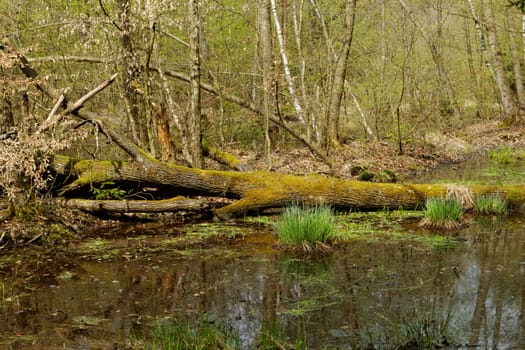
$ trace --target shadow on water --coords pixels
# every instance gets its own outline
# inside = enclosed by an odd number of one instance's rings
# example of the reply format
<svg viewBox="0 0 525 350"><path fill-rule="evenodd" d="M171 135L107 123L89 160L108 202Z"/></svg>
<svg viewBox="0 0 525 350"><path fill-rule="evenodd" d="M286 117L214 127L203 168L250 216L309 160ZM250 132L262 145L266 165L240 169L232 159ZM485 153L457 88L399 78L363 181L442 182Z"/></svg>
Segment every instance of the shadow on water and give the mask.
<svg viewBox="0 0 525 350"><path fill-rule="evenodd" d="M292 343L298 338L311 349L337 349L411 347L408 337L432 332L436 345L455 348L525 349L525 238L523 217L482 217L458 234L462 244L451 247L431 248L410 240L374 240L361 239L338 245L333 254L321 260L298 259L275 247L276 239L265 225L204 224L182 227L136 227L104 234L65 251L36 249L1 252L0 269L0 348L26 349L138 349L151 334L152 327L161 320L179 318L219 324L238 335L241 349L253 348L259 343L261 332L272 324L279 328L285 341Z"/></svg>

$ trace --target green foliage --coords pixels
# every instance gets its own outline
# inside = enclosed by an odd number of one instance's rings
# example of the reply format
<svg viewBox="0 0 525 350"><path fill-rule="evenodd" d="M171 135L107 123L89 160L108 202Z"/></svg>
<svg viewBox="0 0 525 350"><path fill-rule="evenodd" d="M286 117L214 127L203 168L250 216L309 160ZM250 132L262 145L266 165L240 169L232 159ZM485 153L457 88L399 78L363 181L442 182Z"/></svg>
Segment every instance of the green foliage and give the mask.
<svg viewBox="0 0 525 350"><path fill-rule="evenodd" d="M455 199L430 198L426 201L425 208L425 216L429 218L434 221L450 220L457 221L461 219L463 212L461 205L459 201Z"/></svg>
<svg viewBox="0 0 525 350"><path fill-rule="evenodd" d="M513 148L504 147L493 150L488 151L489 158L499 164L509 164L514 163L519 160L524 158L524 152L512 149Z"/></svg>
<svg viewBox="0 0 525 350"><path fill-rule="evenodd" d="M509 6L512 6L517 8L523 13L525 13L525 0L508 0Z"/></svg>
<svg viewBox="0 0 525 350"><path fill-rule="evenodd" d="M216 326L214 322L204 319L204 320L193 322L189 320L171 320L162 322L153 330L152 339L149 341L140 341L141 347L147 349L178 350L213 350L217 349L230 350L240 350L246 348L241 345L240 340L238 335L222 326ZM269 324L265 324L258 335L255 344L250 349L264 350L287 349L306 350L307 348L302 340L298 337L293 343L289 343L284 332L284 328L278 321L274 321Z"/></svg>
<svg viewBox="0 0 525 350"><path fill-rule="evenodd" d="M456 199L429 198L425 204L424 218L421 222L421 226L427 227L433 229L455 230L461 226L460 221L463 216L463 211L460 202Z"/></svg>
<svg viewBox="0 0 525 350"><path fill-rule="evenodd" d="M127 192L117 187L106 188L109 186L115 186L115 183L111 181L107 181L102 183L99 188L93 188L92 191L93 195L96 200L118 200L123 199Z"/></svg>
<svg viewBox="0 0 525 350"><path fill-rule="evenodd" d="M484 195L480 196L475 199L475 209L478 213L485 214L495 214L499 215L507 213L507 204L506 200L498 196L488 194L490 195Z"/></svg>
<svg viewBox="0 0 525 350"><path fill-rule="evenodd" d="M174 320L176 321L163 322L154 329L153 334L153 338L148 349L179 350L220 349L230 350L228 349L240 349L238 336L227 331L220 327L216 327L207 320L195 323L184 321Z"/></svg>
<svg viewBox="0 0 525 350"><path fill-rule="evenodd" d="M260 350L288 349L302 350L306 350L308 348L300 338L296 339L294 344L291 344L286 341L286 336L284 332L284 329L280 323L276 321L273 321L268 324L264 324L262 330L258 336L256 344L255 349Z"/></svg>
<svg viewBox="0 0 525 350"><path fill-rule="evenodd" d="M298 246L305 244L327 243L336 237L334 213L331 208L323 205L312 207L302 207L295 205L285 208L282 219L274 223L274 227L277 232L282 244Z"/></svg>

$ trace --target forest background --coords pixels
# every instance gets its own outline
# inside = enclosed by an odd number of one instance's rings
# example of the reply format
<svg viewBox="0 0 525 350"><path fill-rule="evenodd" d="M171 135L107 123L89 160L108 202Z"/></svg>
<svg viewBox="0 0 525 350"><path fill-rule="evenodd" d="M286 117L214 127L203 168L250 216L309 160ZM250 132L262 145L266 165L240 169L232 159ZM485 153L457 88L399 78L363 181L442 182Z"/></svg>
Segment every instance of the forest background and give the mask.
<svg viewBox="0 0 525 350"><path fill-rule="evenodd" d="M445 135L477 122L497 119L509 123L517 121L525 104L523 77L525 60L525 17L520 10L521 2L510 3L502 0L260 0L198 1L140 0L12 1L0 0L0 95L0 133L2 151L0 155L0 186L4 195L14 198L21 190L33 194L48 185L46 156L60 153L88 159L125 159L126 155L111 143L100 123L56 112L64 100L77 100L117 72L116 81L90 99L84 106L153 157L198 168L213 166L203 157L212 153L217 161L234 168L243 169L218 150L225 150L238 155L245 151L264 161L264 168L272 169L273 156L280 151L302 147L329 166L333 165L337 153L351 140L369 143L382 142L403 155L408 144L425 143L431 131Z"/></svg>

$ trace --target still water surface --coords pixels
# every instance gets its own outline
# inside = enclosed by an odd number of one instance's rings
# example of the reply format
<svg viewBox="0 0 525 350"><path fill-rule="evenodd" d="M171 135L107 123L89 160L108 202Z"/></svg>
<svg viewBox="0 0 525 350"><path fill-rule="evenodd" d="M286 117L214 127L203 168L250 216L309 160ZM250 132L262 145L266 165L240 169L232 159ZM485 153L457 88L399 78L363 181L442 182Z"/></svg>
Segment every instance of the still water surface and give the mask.
<svg viewBox="0 0 525 350"><path fill-rule="evenodd" d="M24 271L24 251L16 251L20 271L15 270L12 276L2 276L0 312L0 348L30 348L103 349L124 348L147 333L148 325L159 319L183 316L220 324L238 333L244 348L252 346L261 330L269 324L277 324L289 339L302 338L310 349L338 348L349 349L359 345L370 345L377 349L388 348L401 324L425 315L437 323L448 318L461 348L490 349L525 349L525 216L515 215L504 218L486 218L473 220L470 226L459 233L461 244L449 247L429 248L408 240L363 239L340 245L329 257L319 260L298 259L286 252L276 248L274 235L263 225L224 225L223 230L232 237L209 244L151 250L181 236L192 227L154 227L138 226L100 235L116 237L110 242L116 248L102 257L86 253L85 247L72 247L76 252L44 252L35 254L39 263L34 266L44 273ZM463 181L474 179L486 182L515 180L521 176L516 165L492 167L491 162L473 161L447 175L433 174L434 179L459 177ZM26 286L9 289L11 280L25 278ZM97 250L97 240L92 240L91 251Z"/></svg>

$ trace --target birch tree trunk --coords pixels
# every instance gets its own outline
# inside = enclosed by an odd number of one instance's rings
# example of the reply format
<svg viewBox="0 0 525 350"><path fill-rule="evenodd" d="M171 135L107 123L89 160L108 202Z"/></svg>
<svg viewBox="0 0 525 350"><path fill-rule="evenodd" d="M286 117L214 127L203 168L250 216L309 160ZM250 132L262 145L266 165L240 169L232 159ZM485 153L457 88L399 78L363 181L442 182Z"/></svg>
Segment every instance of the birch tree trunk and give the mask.
<svg viewBox="0 0 525 350"><path fill-rule="evenodd" d="M474 22L477 34L479 44L480 48L484 61L486 67L490 74L494 82L496 82L496 77L487 48L485 35L482 28L480 20L477 14L474 6L472 0L467 0L468 5Z"/></svg>
<svg viewBox="0 0 525 350"><path fill-rule="evenodd" d="M188 127L192 168L203 168L203 159L201 145L201 105L200 82L200 27L199 4L199 0L189 0L189 8L190 30L189 34L190 54L190 109L188 117Z"/></svg>
<svg viewBox="0 0 525 350"><path fill-rule="evenodd" d="M281 59L284 71L285 79L287 83L288 90L293 103L294 108L296 112L298 118L304 125L305 119L303 109L295 91L295 85L290 71L288 57L286 51L283 33L278 14L276 4L276 0L271 0L271 8L274 21L274 25L279 45Z"/></svg>

